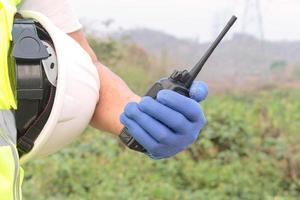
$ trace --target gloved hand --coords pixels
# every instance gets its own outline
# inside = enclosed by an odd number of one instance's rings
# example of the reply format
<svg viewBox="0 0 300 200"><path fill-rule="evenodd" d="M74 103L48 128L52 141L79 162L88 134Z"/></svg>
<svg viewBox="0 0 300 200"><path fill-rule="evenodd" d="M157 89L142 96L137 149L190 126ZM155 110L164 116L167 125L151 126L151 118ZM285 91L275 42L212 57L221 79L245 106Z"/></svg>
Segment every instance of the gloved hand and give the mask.
<svg viewBox="0 0 300 200"><path fill-rule="evenodd" d="M130 103L125 107L125 111L121 114L120 121L128 129L131 134L147 151L149 156L154 159L160 159L173 156L185 149L197 139L200 131L204 126L206 122L205 116L197 102L199 102L205 99L208 93L208 89L206 83L195 81L191 87L190 92L190 98L184 96L170 90L163 90L158 93L156 101L150 97L143 97L140 103Z"/></svg>

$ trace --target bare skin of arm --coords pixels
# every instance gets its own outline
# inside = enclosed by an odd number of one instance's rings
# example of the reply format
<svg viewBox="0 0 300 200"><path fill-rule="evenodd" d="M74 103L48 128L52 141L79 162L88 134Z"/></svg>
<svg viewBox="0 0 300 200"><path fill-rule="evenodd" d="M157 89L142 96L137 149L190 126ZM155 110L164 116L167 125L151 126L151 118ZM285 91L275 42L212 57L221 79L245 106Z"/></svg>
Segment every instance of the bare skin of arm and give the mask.
<svg viewBox="0 0 300 200"><path fill-rule="evenodd" d="M89 45L86 39L81 30L70 33L68 34L84 48L88 53L92 59L93 62L97 68L100 79L101 88L99 92L99 101L96 107L91 123L92 126L100 130L109 132L115 135L119 135L120 132L123 127L119 120L120 115L123 111L127 103L131 101L140 102L140 97L130 90L124 81L119 77L98 61L97 57Z"/></svg>

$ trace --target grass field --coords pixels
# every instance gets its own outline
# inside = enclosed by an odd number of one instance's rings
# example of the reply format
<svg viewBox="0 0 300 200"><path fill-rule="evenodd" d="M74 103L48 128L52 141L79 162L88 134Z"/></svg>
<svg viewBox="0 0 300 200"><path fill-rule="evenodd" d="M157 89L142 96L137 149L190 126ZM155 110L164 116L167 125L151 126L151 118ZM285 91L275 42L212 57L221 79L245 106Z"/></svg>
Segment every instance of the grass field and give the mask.
<svg viewBox="0 0 300 200"><path fill-rule="evenodd" d="M107 134L89 128L86 133L73 144L59 153L45 159L35 161L25 166L26 174L24 188L25 199L164 199L210 199L214 200L233 199L299 199L300 193L300 157L299 150L300 111L299 93L295 91L263 91L258 94L252 94L248 96L238 94L215 96L211 96L203 106L207 114L208 124L196 144L186 151L171 159L160 161L153 161L145 156L129 151L118 144L116 140Z"/></svg>
<svg viewBox="0 0 300 200"><path fill-rule="evenodd" d="M235 93L211 95L203 105L208 121L207 125L197 142L186 151L171 159L158 161L154 161L141 154L129 151L119 144L117 140L108 134L99 132L90 128L74 143L60 152L45 159L37 160L24 166L26 173L23 186L24 200L61 199L73 200L86 199L151 200L163 199L170 200L240 200L280 200L299 199L300 193L300 132L300 93L296 90L278 90L274 89L245 94L246 93ZM110 42L93 46L98 55L105 55L102 60L113 66L113 70L122 76L134 90L141 94L158 74L149 75L147 67L147 55L139 61L140 55L132 60L123 60L129 56L120 53L118 45ZM120 67L125 61L129 67L124 68ZM131 46L131 51L138 50Z"/></svg>

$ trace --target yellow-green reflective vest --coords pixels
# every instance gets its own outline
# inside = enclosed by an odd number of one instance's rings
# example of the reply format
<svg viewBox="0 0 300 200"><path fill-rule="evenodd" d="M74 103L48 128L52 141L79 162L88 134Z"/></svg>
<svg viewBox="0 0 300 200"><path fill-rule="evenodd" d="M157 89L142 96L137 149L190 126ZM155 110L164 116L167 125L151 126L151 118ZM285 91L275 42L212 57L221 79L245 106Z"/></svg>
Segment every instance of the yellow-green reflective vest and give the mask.
<svg viewBox="0 0 300 200"><path fill-rule="evenodd" d="M9 57L10 46L12 38L11 33L12 28L13 24L14 16L17 10L16 7L20 0L0 0L0 109L16 109L15 88L15 77L9 77L9 74L14 75L14 71L9 72L9 70L14 70L14 67L8 67L9 65L13 65L13 63Z"/></svg>
<svg viewBox="0 0 300 200"><path fill-rule="evenodd" d="M19 162L19 158L17 150L15 144L13 144L7 134L3 132L4 131L0 129L0 196L1 200L21 200L22 198L21 185L23 178L24 173L22 168L20 167Z"/></svg>
<svg viewBox="0 0 300 200"><path fill-rule="evenodd" d="M7 109L16 109L15 88L15 77L9 77L9 75L15 75L14 71L8 71L10 70L14 70L13 63L9 57L9 54L12 37L11 36L12 27L15 14L17 10L16 7L20 0L0 0L0 110ZM5 132L0 126L0 200L22 200L21 191L21 181L23 178L23 171L20 167L19 162L19 158L16 146L7 135L10 134Z"/></svg>

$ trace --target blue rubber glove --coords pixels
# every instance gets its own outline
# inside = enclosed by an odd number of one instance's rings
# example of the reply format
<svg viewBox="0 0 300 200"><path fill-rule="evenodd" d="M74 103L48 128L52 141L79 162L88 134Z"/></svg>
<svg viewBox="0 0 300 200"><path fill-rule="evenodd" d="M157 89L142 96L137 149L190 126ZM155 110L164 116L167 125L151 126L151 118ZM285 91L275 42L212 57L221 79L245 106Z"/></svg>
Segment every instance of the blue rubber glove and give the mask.
<svg viewBox="0 0 300 200"><path fill-rule="evenodd" d="M154 159L159 159L171 157L185 149L197 139L201 129L203 128L206 123L205 117L198 103L206 98L208 91L207 85L204 83L195 81L191 87L190 92L190 98L184 96L170 90L163 90L158 93L156 101L150 97L143 97L140 103L130 103L125 107L125 111L121 114L120 121L129 131L132 135L147 151L149 156Z"/></svg>

